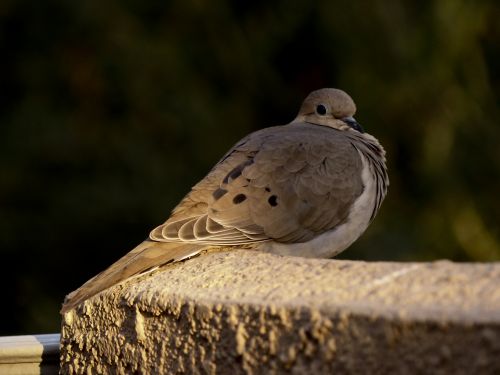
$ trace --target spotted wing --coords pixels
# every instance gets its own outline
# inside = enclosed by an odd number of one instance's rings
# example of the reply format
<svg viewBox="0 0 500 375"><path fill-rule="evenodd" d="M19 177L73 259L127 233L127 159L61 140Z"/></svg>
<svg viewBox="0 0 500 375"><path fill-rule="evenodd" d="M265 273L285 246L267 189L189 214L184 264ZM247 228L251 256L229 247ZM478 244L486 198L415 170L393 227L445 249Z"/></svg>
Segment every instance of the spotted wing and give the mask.
<svg viewBox="0 0 500 375"><path fill-rule="evenodd" d="M162 225L152 231L150 237L157 241L189 242L218 245L238 245L273 239L282 242L304 242L336 226L346 220L349 208L362 192L363 186L361 179L362 164L358 152L340 130L309 124L293 124L287 126L269 128L253 133L234 146L203 180L199 182L174 210L171 217Z"/></svg>

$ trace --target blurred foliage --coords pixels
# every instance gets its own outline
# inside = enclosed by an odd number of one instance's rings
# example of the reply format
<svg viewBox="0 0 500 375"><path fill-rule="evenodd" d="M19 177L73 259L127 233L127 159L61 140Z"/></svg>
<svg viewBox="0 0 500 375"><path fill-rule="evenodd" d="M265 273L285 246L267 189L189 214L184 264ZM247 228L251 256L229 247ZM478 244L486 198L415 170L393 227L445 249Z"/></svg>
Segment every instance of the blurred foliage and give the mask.
<svg viewBox="0 0 500 375"><path fill-rule="evenodd" d="M0 335L59 331L59 307L65 295L140 242L154 226L164 221L175 204L241 136L263 127L290 122L307 92L322 87L338 87L348 91L358 104L357 120L383 143L388 153L391 183L389 195L372 227L342 258L378 260L430 260L444 258L461 261L488 261L500 259L500 199L499 103L500 95L500 2L494 1L443 0L374 2L328 1L218 1L188 0L166 1L125 1L1 0L0 11L0 249L2 264L3 305Z"/></svg>

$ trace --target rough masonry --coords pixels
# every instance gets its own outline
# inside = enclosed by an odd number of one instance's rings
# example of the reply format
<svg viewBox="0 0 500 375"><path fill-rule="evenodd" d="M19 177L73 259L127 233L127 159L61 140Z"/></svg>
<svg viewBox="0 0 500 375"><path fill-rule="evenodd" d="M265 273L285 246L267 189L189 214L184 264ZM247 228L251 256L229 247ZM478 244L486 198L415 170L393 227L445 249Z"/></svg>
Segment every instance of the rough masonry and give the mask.
<svg viewBox="0 0 500 375"><path fill-rule="evenodd" d="M262 374L377 373L500 374L500 263L464 264L441 261L426 263L365 262L284 257L247 250L233 250L229 252L210 252L190 260L168 266L109 289L89 300L63 317L61 340L61 373L66 374L141 374L164 373L223 374Z"/></svg>

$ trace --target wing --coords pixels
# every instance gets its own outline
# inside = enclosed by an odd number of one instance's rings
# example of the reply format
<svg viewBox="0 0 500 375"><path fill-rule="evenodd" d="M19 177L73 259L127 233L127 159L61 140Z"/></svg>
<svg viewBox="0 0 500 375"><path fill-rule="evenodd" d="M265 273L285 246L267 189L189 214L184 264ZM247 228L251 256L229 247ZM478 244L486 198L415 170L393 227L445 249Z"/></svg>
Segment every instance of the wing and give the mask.
<svg viewBox="0 0 500 375"><path fill-rule="evenodd" d="M363 190L361 178L362 163L358 153L346 136L336 129L310 124L294 124L286 126L267 128L249 135L232 148L203 180L199 182L174 210L169 220L151 232L150 238L157 241L190 242L200 244L223 245L237 245L269 240L284 242L303 242L338 225L346 219L349 208Z"/></svg>

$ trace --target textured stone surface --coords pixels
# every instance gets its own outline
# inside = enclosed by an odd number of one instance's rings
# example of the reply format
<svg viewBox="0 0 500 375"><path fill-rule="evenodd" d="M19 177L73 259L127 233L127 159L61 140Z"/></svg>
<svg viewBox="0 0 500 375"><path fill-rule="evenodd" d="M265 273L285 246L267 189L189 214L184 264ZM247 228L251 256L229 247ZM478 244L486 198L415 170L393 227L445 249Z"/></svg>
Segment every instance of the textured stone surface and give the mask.
<svg viewBox="0 0 500 375"><path fill-rule="evenodd" d="M375 263L283 257L243 250L212 252L182 263L170 265L151 275L145 275L107 290L64 316L61 340L61 373L198 373L203 374L322 373L336 371L344 373L446 373L500 373L500 264L460 264L443 261L431 263Z"/></svg>

